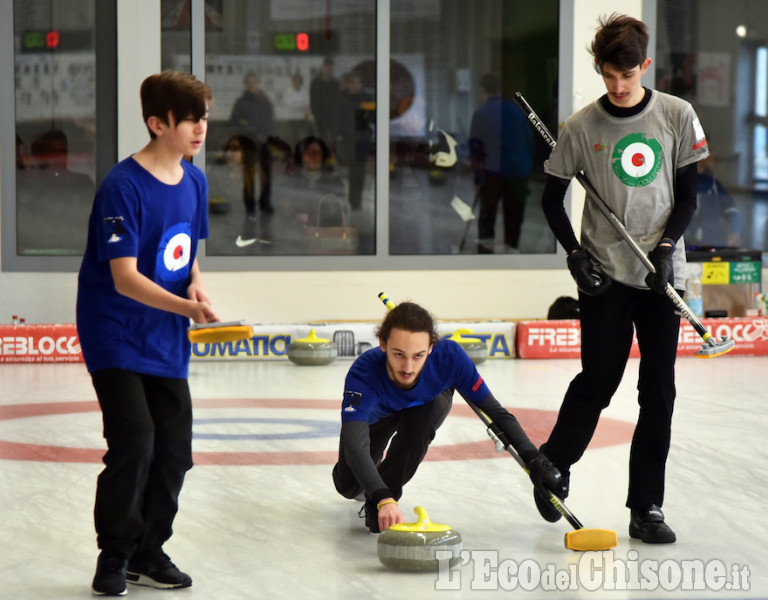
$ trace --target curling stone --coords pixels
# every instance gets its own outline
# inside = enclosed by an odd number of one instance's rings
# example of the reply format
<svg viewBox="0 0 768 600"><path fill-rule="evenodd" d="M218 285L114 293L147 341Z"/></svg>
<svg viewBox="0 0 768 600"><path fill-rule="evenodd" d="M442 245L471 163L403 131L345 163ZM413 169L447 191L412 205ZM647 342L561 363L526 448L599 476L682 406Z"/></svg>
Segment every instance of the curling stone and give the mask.
<svg viewBox="0 0 768 600"><path fill-rule="evenodd" d="M308 337L295 340L288 345L287 355L290 361L296 364L314 366L330 364L335 360L338 354L336 344L328 339L318 338L314 329L311 329Z"/></svg>
<svg viewBox="0 0 768 600"><path fill-rule="evenodd" d="M417 523L397 523L381 533L378 540L378 554L380 562L384 565L395 569L407 571L437 571L440 561L447 559L449 567L453 567L461 561L462 542L460 534L447 525L431 523L424 507L416 506L413 511L418 515Z"/></svg>
<svg viewBox="0 0 768 600"><path fill-rule="evenodd" d="M487 343L479 338L468 337L464 336L473 332L467 329L457 329L449 338L459 344L469 356L475 364L479 364L485 361L488 355Z"/></svg>

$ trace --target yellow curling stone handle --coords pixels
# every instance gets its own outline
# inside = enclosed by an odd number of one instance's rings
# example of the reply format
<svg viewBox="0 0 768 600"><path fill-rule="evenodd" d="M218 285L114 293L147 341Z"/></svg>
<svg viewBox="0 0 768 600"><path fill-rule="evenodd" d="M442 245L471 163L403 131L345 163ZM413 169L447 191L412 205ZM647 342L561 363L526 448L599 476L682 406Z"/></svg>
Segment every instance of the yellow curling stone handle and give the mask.
<svg viewBox="0 0 768 600"><path fill-rule="evenodd" d="M316 334L315 329L311 329L308 336L305 338L295 340L296 342L305 343L325 343L331 340L323 338L318 338Z"/></svg>
<svg viewBox="0 0 768 600"><path fill-rule="evenodd" d="M389 529L397 531L410 532L433 532L448 531L452 529L449 525L434 523L430 521L426 510L422 506L418 506L414 508L414 510L418 517L418 521L414 523L399 523L391 526Z"/></svg>
<svg viewBox="0 0 768 600"><path fill-rule="evenodd" d="M474 331L467 329L459 328L447 339L449 339L458 343L467 342L474 342L481 343L484 341L479 338L469 337L465 337L465 334L472 334Z"/></svg>

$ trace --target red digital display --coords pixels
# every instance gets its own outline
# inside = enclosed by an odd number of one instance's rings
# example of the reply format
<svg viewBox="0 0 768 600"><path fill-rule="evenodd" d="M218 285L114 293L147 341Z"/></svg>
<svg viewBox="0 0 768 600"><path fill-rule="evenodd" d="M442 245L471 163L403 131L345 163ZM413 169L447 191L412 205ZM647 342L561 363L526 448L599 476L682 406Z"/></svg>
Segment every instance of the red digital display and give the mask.
<svg viewBox="0 0 768 600"><path fill-rule="evenodd" d="M309 37L307 33L300 32L296 36L296 47L299 51L306 52L309 48Z"/></svg>
<svg viewBox="0 0 768 600"><path fill-rule="evenodd" d="M47 48L51 49L55 49L59 45L60 39L60 33L55 30L51 30L46 35L46 44Z"/></svg>

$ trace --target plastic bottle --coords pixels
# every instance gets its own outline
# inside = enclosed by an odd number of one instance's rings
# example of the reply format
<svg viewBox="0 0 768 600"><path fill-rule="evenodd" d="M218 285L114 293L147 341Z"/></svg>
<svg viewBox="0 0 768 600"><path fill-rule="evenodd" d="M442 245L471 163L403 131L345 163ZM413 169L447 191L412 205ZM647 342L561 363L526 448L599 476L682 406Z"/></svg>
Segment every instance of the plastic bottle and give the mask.
<svg viewBox="0 0 768 600"><path fill-rule="evenodd" d="M685 301L693 313L699 318L703 317L702 283L698 274L694 274L686 280L686 288Z"/></svg>

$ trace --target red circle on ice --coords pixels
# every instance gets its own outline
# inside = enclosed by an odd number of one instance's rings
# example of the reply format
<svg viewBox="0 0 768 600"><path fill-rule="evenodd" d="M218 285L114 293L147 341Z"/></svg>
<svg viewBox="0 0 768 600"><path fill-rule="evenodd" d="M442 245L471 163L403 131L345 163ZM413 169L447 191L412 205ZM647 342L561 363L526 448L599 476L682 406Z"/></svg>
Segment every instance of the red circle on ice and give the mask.
<svg viewBox="0 0 768 600"><path fill-rule="evenodd" d="M329 442L329 450L285 451L210 451L193 453L196 465L333 465L338 457L338 439ZM54 462L100 463L107 447L87 448L7 441L0 440L0 459ZM242 410L297 409L303 420L314 411L340 411L341 400L293 399L204 399L193 401L196 409L236 408ZM430 447L426 460L433 461L479 459L504 457L507 453L496 453L494 445L484 436L483 427L472 410L461 401L453 405L451 416L467 418L477 422L471 424L480 429L482 440L452 444L435 444ZM0 421L100 411L97 401L16 404L0 406ZM538 446L546 439L557 417L554 411L512 407L511 411L522 425L533 442ZM630 443L634 429L634 424L620 420L602 417L590 444L591 448Z"/></svg>

